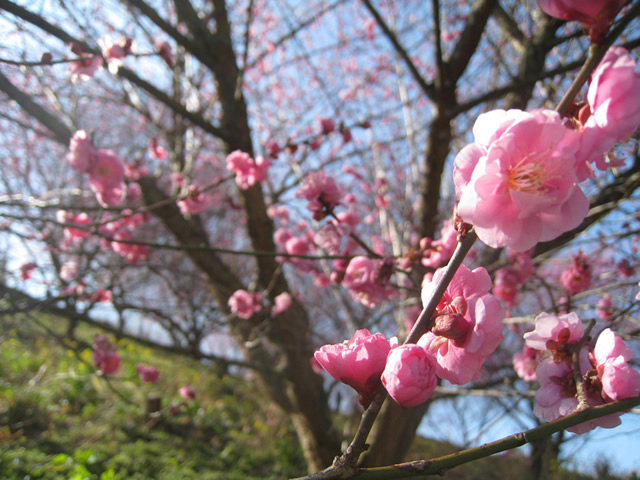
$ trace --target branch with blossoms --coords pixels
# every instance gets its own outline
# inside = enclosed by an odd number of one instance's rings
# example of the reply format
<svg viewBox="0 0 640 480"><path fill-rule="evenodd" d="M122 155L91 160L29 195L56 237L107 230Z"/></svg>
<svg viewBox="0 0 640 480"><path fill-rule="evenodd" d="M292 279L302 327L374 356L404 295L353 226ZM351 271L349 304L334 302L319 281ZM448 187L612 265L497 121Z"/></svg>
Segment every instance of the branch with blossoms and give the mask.
<svg viewBox="0 0 640 480"><path fill-rule="evenodd" d="M594 2L588 7L540 0L541 7L550 15L567 20L579 19L593 43L589 57L555 111L497 110L480 115L473 128L475 142L462 149L455 158L453 175L457 200L455 219L460 241L447 266L424 278L421 297L424 308L404 344L399 347L395 338L388 340L381 334L359 329L351 339L341 344L322 346L315 354L315 359L333 378L354 388L365 411L350 446L326 469L305 479L400 478L441 472L451 467L543 438L564 429L580 434L599 426L609 429L620 424L620 412L639 403L640 373L628 364L633 352L609 327L601 331L594 345L591 335L595 320L585 329L576 312L557 316L542 312L535 320L535 330L523 335L536 373L528 379L536 378L542 387L536 392L534 413L549 424L484 446L457 453L449 457L373 469L358 468L359 457L367 448L366 439L388 394L401 407L408 408L423 404L434 392L438 378L459 386L478 379L482 365L502 340L503 307L489 291L493 284L485 268L470 270L462 264L477 235L482 242L494 248L509 247L512 252L528 255L538 243L552 240L579 226L589 212L589 200L578 184L594 176L594 168L603 171L622 165L608 152L619 142L631 136L640 124L640 103L629 106L626 102L640 91L640 75L635 72L636 64L624 48L610 46L640 10L640 4L635 4L608 37L604 37L624 2ZM590 78L586 104L576 104L574 98ZM584 277L579 269L562 280L568 286ZM528 275L518 271L506 282L522 283ZM326 204L315 190L313 196L325 212Z"/></svg>
<svg viewBox="0 0 640 480"><path fill-rule="evenodd" d="M640 397L635 397L606 404L575 412L556 420L535 428L511 435L496 441L428 460L413 461L381 467L371 468L360 468L356 467L350 470L330 468L318 473L296 479L297 480L346 480L354 478L368 480L388 480L421 477L429 475L440 476L450 469L470 462L519 447L549 437L553 434L586 422L590 422L640 405Z"/></svg>

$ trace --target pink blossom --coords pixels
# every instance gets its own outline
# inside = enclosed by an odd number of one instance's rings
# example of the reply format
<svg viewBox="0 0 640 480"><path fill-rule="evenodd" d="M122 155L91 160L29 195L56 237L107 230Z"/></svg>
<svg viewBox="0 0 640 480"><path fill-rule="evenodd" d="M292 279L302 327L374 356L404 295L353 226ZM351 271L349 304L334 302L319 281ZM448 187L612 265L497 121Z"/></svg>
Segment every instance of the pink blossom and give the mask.
<svg viewBox="0 0 640 480"><path fill-rule="evenodd" d="M89 302L94 303L103 303L110 302L112 298L112 292L109 290L107 290L100 288L94 292L86 298Z"/></svg>
<svg viewBox="0 0 640 480"><path fill-rule="evenodd" d="M572 312L558 316L544 312L535 317L535 330L524 334L525 343L529 347L541 351L549 350L552 354L555 360L559 362L571 357L574 347L581 339L584 333L582 322L576 313Z"/></svg>
<svg viewBox="0 0 640 480"><path fill-rule="evenodd" d="M98 335L94 340L93 345L92 360L104 376L109 375L116 372L120 365L120 357L116 352L118 347L109 340L106 335Z"/></svg>
<svg viewBox="0 0 640 480"><path fill-rule="evenodd" d="M109 150L98 150L95 155L95 160L89 172L90 176L90 186L95 193L98 201L103 207L114 206L118 206L122 202L126 188L124 181L124 165L121 159L113 152Z"/></svg>
<svg viewBox="0 0 640 480"><path fill-rule="evenodd" d="M640 388L640 374L626 363L631 359L633 354L631 350L611 329L606 328L599 336L594 348L592 360L597 371L598 377L602 386L602 397L606 402L615 401L637 396Z"/></svg>
<svg viewBox="0 0 640 480"><path fill-rule="evenodd" d="M271 310L271 315L274 316L278 315L286 311L291 306L292 300L291 296L288 292L283 292L274 298L274 304Z"/></svg>
<svg viewBox="0 0 640 480"><path fill-rule="evenodd" d="M196 215L209 208L211 201L210 196L206 193L201 191L197 185L190 185L186 196L177 201L177 204L182 214L186 216L189 215Z"/></svg>
<svg viewBox="0 0 640 480"><path fill-rule="evenodd" d="M196 394L195 390L191 387L187 385L184 385L179 389L179 393L181 397L185 400L191 400L195 399Z"/></svg>
<svg viewBox="0 0 640 480"><path fill-rule="evenodd" d="M438 376L452 383L461 385L478 378L484 359L494 351L502 339L502 321L504 317L504 311L498 300L488 292L491 287L491 280L485 268L478 268L472 271L462 264L448 286L436 310L435 325L431 331L423 335L418 343L426 349L436 359ZM422 287L422 301L425 306L433 295L437 284L444 274L444 269L438 269L430 280L427 276Z"/></svg>
<svg viewBox="0 0 640 480"><path fill-rule="evenodd" d="M384 370L388 353L397 343L397 339L386 340L382 333L371 334L367 329L361 329L356 332L351 339L340 344L326 345L322 347L314 353L314 357L320 364L333 378L354 388L360 394L360 403L366 408L380 385L380 376Z"/></svg>
<svg viewBox="0 0 640 480"><path fill-rule="evenodd" d="M69 244L85 238L91 233L87 230L70 227L64 227L64 243ZM82 212L75 216L70 212L63 212L65 217L63 223L87 227L91 225L91 220L87 213Z"/></svg>
<svg viewBox="0 0 640 480"><path fill-rule="evenodd" d="M289 221L289 212L288 207L275 205L271 205L267 210L269 217L273 219L279 219L282 225L286 225Z"/></svg>
<svg viewBox="0 0 640 480"><path fill-rule="evenodd" d="M626 0L590 0L586 1L580 0L538 0L541 9L550 16L564 20L580 22L584 28L590 32L590 36L592 40L598 40L607 32L609 24L613 19L624 4Z"/></svg>
<svg viewBox="0 0 640 480"><path fill-rule="evenodd" d="M569 364L565 362L556 363L552 358L546 358L540 362L536 370L537 379L541 386L536 393L535 398L534 414L546 421L553 421L574 412L578 405L576 397L576 391L575 382L573 378L573 372Z"/></svg>
<svg viewBox="0 0 640 480"><path fill-rule="evenodd" d="M611 154L608 158L611 163L607 163L603 154L607 152L617 143L630 137L640 124L640 73L636 72L636 63L625 48L615 46L610 48L592 75L587 97L591 115L585 123L582 132L582 142L579 155L584 161L595 161L597 169L606 170L611 166L621 166ZM586 5L591 2L581 2Z"/></svg>
<svg viewBox="0 0 640 480"><path fill-rule="evenodd" d="M466 146L455 158L454 181L459 201L456 211L463 221L473 224L480 240L493 247L510 246L516 253L528 250L538 242L550 240L579 225L588 212L589 201L577 184L575 153L579 144L579 135L564 126L558 113L548 110L541 110L531 113L518 110L496 110L479 116L473 128L475 143Z"/></svg>
<svg viewBox="0 0 640 480"><path fill-rule="evenodd" d="M591 284L591 279L592 275L591 270L591 266L588 260L580 250L577 255L573 258L572 263L561 273L561 282L566 290L571 296L588 289Z"/></svg>
<svg viewBox="0 0 640 480"><path fill-rule="evenodd" d="M429 398L437 386L436 365L435 360L420 346L413 344L407 344L396 348L390 351L381 378L382 382L390 396L401 406L407 408L421 404Z"/></svg>
<svg viewBox="0 0 640 480"><path fill-rule="evenodd" d="M163 40L159 38L155 38L154 45L160 56L167 64L171 69L174 65L175 61L171 46L168 42Z"/></svg>
<svg viewBox="0 0 640 480"><path fill-rule="evenodd" d="M148 383L156 383L159 378L159 371L155 367L140 363L139 362L136 366L137 373L141 381Z"/></svg>
<svg viewBox="0 0 640 480"><path fill-rule="evenodd" d="M125 38L114 39L111 35L106 35L98 39L98 44L101 48L101 52L107 63L109 72L113 74L117 74L119 68L122 64L125 56L131 52L132 40Z"/></svg>
<svg viewBox="0 0 640 480"><path fill-rule="evenodd" d="M624 278L629 278L635 274L635 270L634 266L630 263L628 259L624 258L619 261L616 266L616 272Z"/></svg>
<svg viewBox="0 0 640 480"><path fill-rule="evenodd" d="M304 179L301 186L296 193L296 198L303 198L308 201L307 208L313 212L313 219L320 220L332 212L334 208L340 203L344 193L336 184L334 180L326 175L323 171L310 172Z"/></svg>
<svg viewBox="0 0 640 480"><path fill-rule="evenodd" d="M342 281L343 286L350 292L353 298L370 308L374 307L383 300L387 299L395 293L393 288L389 285L389 279L393 271L392 266L382 260L375 261L363 256L357 256L351 259L345 271L344 278Z"/></svg>
<svg viewBox="0 0 640 480"><path fill-rule="evenodd" d="M30 262L20 265L21 277L23 280L27 280L31 278L33 271L37 268L37 264L34 262Z"/></svg>
<svg viewBox="0 0 640 480"><path fill-rule="evenodd" d="M66 158L70 165L73 169L82 173L89 173L93 165L95 152L91 140L84 129L75 132L70 141L69 150Z"/></svg>
<svg viewBox="0 0 640 480"><path fill-rule="evenodd" d="M95 73L102 65L102 59L99 55L87 54L81 54L81 59L76 60L69 62L68 71L72 83L76 83L80 81L85 81L93 77Z"/></svg>
<svg viewBox="0 0 640 480"><path fill-rule="evenodd" d="M536 374L536 369L540 360L538 351L530 347L525 346L522 352L513 355L513 365L515 370L519 377L526 381L534 381L537 379Z"/></svg>
<svg viewBox="0 0 640 480"><path fill-rule="evenodd" d="M129 265L136 265L141 260L147 260L149 253L149 246L128 242L133 242L133 236L128 230L120 229L112 233L112 236L114 240L109 243L110 248L116 253L122 256Z"/></svg>
<svg viewBox="0 0 640 480"><path fill-rule="evenodd" d="M516 303L516 299L520 283L520 276L514 268L508 267L498 269L495 273L495 282L492 291L494 295L510 307L513 307Z"/></svg>
<svg viewBox="0 0 640 480"><path fill-rule="evenodd" d="M601 320L610 321L613 315L613 311L611 297L608 295L603 295L598 301L596 305L596 311L598 316Z"/></svg>
<svg viewBox="0 0 640 480"><path fill-rule="evenodd" d="M429 246L425 249L421 263L427 267L437 268L444 264L446 264L454 252L457 245L458 233L455 227L453 220L448 220L444 222L440 232L440 237L437 241L430 242Z"/></svg>
<svg viewBox="0 0 640 480"><path fill-rule="evenodd" d="M241 318L246 319L250 318L254 313L259 312L262 308L262 295L258 292L250 292L241 289L234 292L232 296L229 298L228 303L231 312Z"/></svg>
<svg viewBox="0 0 640 480"><path fill-rule="evenodd" d="M167 150L162 146L158 143L158 137L152 137L148 143L148 150L150 157L159 160L164 160L167 154Z"/></svg>
<svg viewBox="0 0 640 480"><path fill-rule="evenodd" d="M228 155L226 159L226 168L236 174L235 180L239 188L246 190L258 182L265 180L270 164L269 160L262 157L257 157L254 161L247 153L237 150Z"/></svg>

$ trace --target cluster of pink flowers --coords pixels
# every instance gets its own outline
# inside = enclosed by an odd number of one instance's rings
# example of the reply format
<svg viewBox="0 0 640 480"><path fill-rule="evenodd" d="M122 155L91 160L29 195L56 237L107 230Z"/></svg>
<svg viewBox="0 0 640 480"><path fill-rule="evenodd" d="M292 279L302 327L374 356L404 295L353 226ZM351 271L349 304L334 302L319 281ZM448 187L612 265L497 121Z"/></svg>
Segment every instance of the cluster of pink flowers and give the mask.
<svg viewBox="0 0 640 480"><path fill-rule="evenodd" d="M390 283L390 278L394 271L394 265L392 261L383 259L379 259L373 260L367 257L361 256L356 256L350 260L347 266L342 279L342 285L351 293L352 297L369 308L373 308L383 300L389 298L397 292Z"/></svg>
<svg viewBox="0 0 640 480"><path fill-rule="evenodd" d="M177 201L178 206L183 215L196 215L207 209L211 204L211 197L206 192L202 192L197 185L190 185L188 188L188 193L182 198Z"/></svg>
<svg viewBox="0 0 640 480"><path fill-rule="evenodd" d="M144 260L148 259L150 248L146 245L135 243L132 232L147 220L149 214L141 214L139 213L131 215L131 210L123 210L123 217L107 223L100 228L100 233L112 239L103 241L103 248L112 250L123 257L128 264L133 265L137 264L140 260Z"/></svg>
<svg viewBox="0 0 640 480"><path fill-rule="evenodd" d="M524 335L526 346L537 351L537 361L536 376L541 388L537 391L534 413L545 421L552 421L571 413L579 406L574 370L573 356L584 334L583 326L577 314L572 312L568 314L557 316L542 312L535 320L535 330ZM613 401L637 396L640 388L640 373L627 364L633 353L616 334L607 327L599 336L592 350L589 342L578 353L580 373L583 384L583 399L589 407ZM620 424L620 412L575 426L568 430L578 433L586 432L598 426L610 429Z"/></svg>
<svg viewBox="0 0 640 480"><path fill-rule="evenodd" d="M531 259L531 251L516 253L512 251L508 251L508 257L510 261L509 266L498 269L495 273L494 285L492 293L510 307L515 306L517 296L520 286L530 278L533 272L533 263Z"/></svg>
<svg viewBox="0 0 640 480"><path fill-rule="evenodd" d="M495 247L509 246L516 251L526 251L539 242L551 240L580 224L588 212L589 202L577 183L592 175L591 161L601 170L619 164L612 155L604 156L615 143L628 137L640 125L640 96L635 94L640 88L640 74L635 72L635 62L624 48L611 47L593 74L587 97L591 115L575 129L557 113L549 110L526 112L518 110L497 110L480 115L473 128L474 142L459 152L454 163L454 181L458 198L457 212L463 221L474 225L479 238L488 245Z"/></svg>
<svg viewBox="0 0 640 480"><path fill-rule="evenodd" d="M574 295L586 290L590 287L592 278L592 271L590 263L583 253L580 251L574 256L570 265L562 273L560 279L563 286L569 295Z"/></svg>
<svg viewBox="0 0 640 480"><path fill-rule="evenodd" d="M246 190L257 183L265 180L270 166L269 160L259 156L253 160L247 153L237 150L228 155L226 159L226 169L236 174L235 180L239 188Z"/></svg>
<svg viewBox="0 0 640 480"><path fill-rule="evenodd" d="M420 243L420 247L423 252L421 263L426 267L436 268L446 264L454 252L457 245L458 233L455 227L453 220L446 220L440 231L440 238L434 241L428 238L423 238Z"/></svg>
<svg viewBox="0 0 640 480"><path fill-rule="evenodd" d="M320 220L326 216L332 214L335 207L340 204L345 194L330 176L329 178L324 171L316 171L308 174L304 179L301 186L296 193L296 198L303 198L307 200L307 208L313 212L313 219Z"/></svg>
<svg viewBox="0 0 640 480"><path fill-rule="evenodd" d="M84 227L89 227L91 224L91 219L84 211L74 216L74 213L69 211L59 210L56 214L56 220L60 223L68 225L76 225ZM63 233L64 237L61 248L65 249L72 244L85 238L91 233L88 230L76 228L69 226L65 226Z"/></svg>
<svg viewBox="0 0 640 480"><path fill-rule="evenodd" d="M119 369L120 363L120 357L116 352L118 347L110 341L106 335L103 334L96 337L93 342L92 360L99 370L106 376L114 373Z"/></svg>
<svg viewBox="0 0 640 480"><path fill-rule="evenodd" d="M502 339L502 322L504 312L498 300L488 293L491 283L488 273L480 268L473 271L461 266L449 285L434 315L435 326L421 337L417 344L407 344L396 348L396 341L387 341L381 333L372 335L366 330L359 330L352 339L341 344L327 345L316 351L315 358L326 371L336 379L353 387L360 395L361 403L366 406L381 382L391 397L402 407L411 407L426 401L435 389L438 377L455 384L463 384L478 378L485 358L493 352ZM429 301L444 270L440 269L423 286L422 296L424 304Z"/></svg>
<svg viewBox="0 0 640 480"><path fill-rule="evenodd" d="M126 192L124 163L115 153L109 150L95 150L88 135L83 129L75 133L70 142L70 148L67 158L72 168L80 172L89 174L90 186L94 192L99 203L104 207L113 206L119 206L124 198Z"/></svg>
<svg viewBox="0 0 640 480"><path fill-rule="evenodd" d="M241 289L234 292L228 301L228 305L232 313L243 319L249 319L253 314L262 310L262 295L258 292L250 292Z"/></svg>
<svg viewBox="0 0 640 480"><path fill-rule="evenodd" d="M159 371L155 367L140 363L136 364L136 370L141 381L147 383L156 383L159 378Z"/></svg>

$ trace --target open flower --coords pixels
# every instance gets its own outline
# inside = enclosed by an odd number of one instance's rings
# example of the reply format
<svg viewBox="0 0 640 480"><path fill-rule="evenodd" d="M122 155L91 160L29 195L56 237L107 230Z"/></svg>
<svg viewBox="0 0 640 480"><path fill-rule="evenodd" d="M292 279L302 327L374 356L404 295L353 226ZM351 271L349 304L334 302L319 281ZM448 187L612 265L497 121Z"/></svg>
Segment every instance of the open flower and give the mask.
<svg viewBox="0 0 640 480"><path fill-rule="evenodd" d="M459 201L456 211L463 221L473 224L479 238L488 245L494 247L510 246L516 253L528 250L540 241L550 240L579 225L588 212L589 201L577 184L575 153L579 145L579 134L566 128L557 112L542 110L531 113L518 110L496 110L479 116L473 128L475 143L467 146L456 156L454 170L454 181Z"/></svg>
<svg viewBox="0 0 640 480"><path fill-rule="evenodd" d="M382 333L371 334L367 329L361 329L356 332L351 339L340 344L326 345L322 347L313 354L318 363L334 378L354 388L360 394L360 403L366 408L377 390L381 381L380 377L385 368L388 353L397 343L397 339L386 340Z"/></svg>
<svg viewBox="0 0 640 480"><path fill-rule="evenodd" d="M504 311L497 298L488 293L491 286L491 280L485 268L478 268L472 271L465 266L461 265L446 290L436 310L435 326L419 340L418 345L423 346L437 361L437 376L455 384L461 385L478 378L484 359L494 351L502 339L502 321L504 317ZM439 269L434 274L432 279L424 282L422 289L422 299L423 305L429 301L435 290L436 285L444 273L444 269Z"/></svg>

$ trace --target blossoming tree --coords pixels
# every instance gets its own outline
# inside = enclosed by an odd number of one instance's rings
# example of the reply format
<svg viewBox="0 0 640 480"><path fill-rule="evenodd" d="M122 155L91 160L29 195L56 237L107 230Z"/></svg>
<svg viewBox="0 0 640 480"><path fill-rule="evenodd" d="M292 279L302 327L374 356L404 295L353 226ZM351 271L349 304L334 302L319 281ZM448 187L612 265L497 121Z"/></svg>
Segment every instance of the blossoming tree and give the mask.
<svg viewBox="0 0 640 480"><path fill-rule="evenodd" d="M639 404L640 376L633 363L638 327L638 239L637 190L640 185L640 81L636 61L639 1L568 1L381 2L341 0L308 2L124 0L100 3L60 0L61 7L0 0L0 78L3 161L0 209L3 246L0 307L5 315L41 310L67 319L70 337L79 321L100 326L106 333L95 339L93 361L101 375L116 376L121 361L108 335L135 337L150 345L206 359L227 372L250 372L268 397L291 417L312 476L319 478L397 478L434 472L527 442L541 442L565 428L578 432L619 425L621 412ZM366 467L400 462L428 408L443 397L493 389L530 408L547 425L456 456L369 471ZM359 426L341 434L332 418L345 404L364 412ZM153 383L162 374L151 365L136 366L141 381Z"/></svg>

